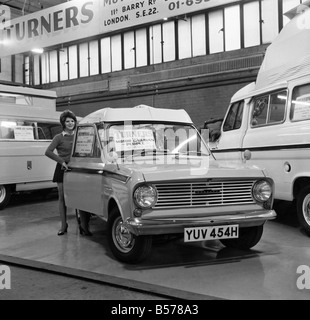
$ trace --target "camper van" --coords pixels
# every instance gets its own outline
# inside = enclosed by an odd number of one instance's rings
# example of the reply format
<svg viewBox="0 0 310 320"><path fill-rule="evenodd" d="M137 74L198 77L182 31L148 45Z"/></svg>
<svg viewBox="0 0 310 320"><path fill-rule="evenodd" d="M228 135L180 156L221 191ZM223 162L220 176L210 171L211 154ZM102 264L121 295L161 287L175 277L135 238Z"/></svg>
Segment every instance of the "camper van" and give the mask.
<svg viewBox="0 0 310 320"><path fill-rule="evenodd" d="M22 192L36 190L42 190L47 191L57 186L52 181L55 164L52 160L48 159L45 155L45 151L54 136L62 131L59 121L60 113L56 111L56 93L51 91L46 91L10 86L0 85L0 210L5 208L9 202L12 194L18 192Z"/></svg>
<svg viewBox="0 0 310 320"><path fill-rule="evenodd" d="M289 13L292 19L285 27L273 43L268 47L265 58L258 75L257 81L246 86L233 96L229 107L219 130L212 127L209 145L217 159L229 163L241 161L265 169L266 173L275 181L275 199L296 202L298 217L301 225L310 236L310 40L310 9L302 10L298 7ZM204 128L208 128L207 122Z"/></svg>
<svg viewBox="0 0 310 320"><path fill-rule="evenodd" d="M247 168L242 165L223 167L214 160L186 111L182 110L154 108L144 105L140 105L133 108L105 108L90 114L80 121L76 131L69 168L64 177L66 203L68 207L92 213L107 222L107 241L112 253L118 260L128 263L139 263L151 253L152 241L159 238L165 239L177 236L184 239L184 243L219 240L226 247L242 249L250 249L260 241L265 223L276 218L276 213L272 210L274 183L261 169Z"/></svg>

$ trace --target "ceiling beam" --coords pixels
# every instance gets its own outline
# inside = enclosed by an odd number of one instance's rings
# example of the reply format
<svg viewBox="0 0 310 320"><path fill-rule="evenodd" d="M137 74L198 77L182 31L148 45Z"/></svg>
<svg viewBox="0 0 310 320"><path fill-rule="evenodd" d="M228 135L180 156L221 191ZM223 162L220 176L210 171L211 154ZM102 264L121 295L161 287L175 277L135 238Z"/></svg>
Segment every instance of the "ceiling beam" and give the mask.
<svg viewBox="0 0 310 320"><path fill-rule="evenodd" d="M0 3L1 4L6 5L12 8L21 12L21 15L26 14L32 13L49 7L57 5L61 3L68 2L65 0L5 0Z"/></svg>

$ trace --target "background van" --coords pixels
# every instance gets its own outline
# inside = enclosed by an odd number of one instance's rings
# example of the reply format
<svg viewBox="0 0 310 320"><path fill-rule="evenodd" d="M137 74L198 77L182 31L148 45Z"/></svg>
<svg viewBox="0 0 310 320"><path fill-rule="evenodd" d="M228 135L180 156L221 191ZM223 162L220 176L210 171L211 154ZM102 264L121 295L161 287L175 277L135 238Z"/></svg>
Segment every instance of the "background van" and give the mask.
<svg viewBox="0 0 310 320"><path fill-rule="evenodd" d="M55 166L54 162L45 156L46 149L55 135L63 131L59 121L60 113L56 111L56 93L51 91L34 90L34 89L0 85L0 209L3 209L9 203L12 193L42 189L46 191L57 186L52 181Z"/></svg>
<svg viewBox="0 0 310 320"><path fill-rule="evenodd" d="M290 13L296 16L282 31L275 41L271 44L266 53L265 59L258 75L256 82L248 85L235 94L219 129L215 130L217 134L210 136L210 146L216 158L229 163L241 161L263 168L275 183L275 199L296 202L298 217L301 225L310 236L310 40L310 28L302 28L303 22L310 18L309 9L302 12L296 9ZM204 127L208 128L208 121Z"/></svg>

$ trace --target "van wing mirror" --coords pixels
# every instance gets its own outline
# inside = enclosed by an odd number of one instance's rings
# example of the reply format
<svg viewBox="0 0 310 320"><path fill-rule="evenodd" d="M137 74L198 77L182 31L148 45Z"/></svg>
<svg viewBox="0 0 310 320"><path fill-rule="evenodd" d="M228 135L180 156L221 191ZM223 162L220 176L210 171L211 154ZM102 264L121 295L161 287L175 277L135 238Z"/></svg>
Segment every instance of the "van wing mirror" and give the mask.
<svg viewBox="0 0 310 320"><path fill-rule="evenodd" d="M108 162L116 165L118 169L119 171L120 169L118 162L118 154L115 152L109 152L107 156L107 160Z"/></svg>
<svg viewBox="0 0 310 320"><path fill-rule="evenodd" d="M206 121L204 125L204 129L209 130L209 138L208 136L209 142L215 142L220 138L221 134L221 129L223 121L223 118L217 118L215 119L211 118L211 119Z"/></svg>

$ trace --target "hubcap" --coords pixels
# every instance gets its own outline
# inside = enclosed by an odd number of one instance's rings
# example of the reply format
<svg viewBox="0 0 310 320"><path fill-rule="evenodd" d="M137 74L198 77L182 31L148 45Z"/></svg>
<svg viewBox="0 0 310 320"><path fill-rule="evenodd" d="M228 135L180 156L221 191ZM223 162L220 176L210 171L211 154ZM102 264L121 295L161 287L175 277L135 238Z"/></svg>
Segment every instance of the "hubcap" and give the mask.
<svg viewBox="0 0 310 320"><path fill-rule="evenodd" d="M306 196L303 203L303 214L304 218L308 225L310 225L310 194Z"/></svg>
<svg viewBox="0 0 310 320"><path fill-rule="evenodd" d="M118 249L119 250L124 253L127 253L131 251L134 245L135 241L134 237L133 236L129 231L123 224L123 222L121 218L119 218L115 220L113 227L113 240Z"/></svg>
<svg viewBox="0 0 310 320"><path fill-rule="evenodd" d="M5 200L6 194L6 190L4 186L0 186L0 203L1 203Z"/></svg>

